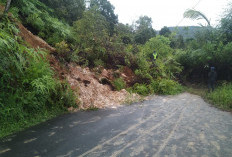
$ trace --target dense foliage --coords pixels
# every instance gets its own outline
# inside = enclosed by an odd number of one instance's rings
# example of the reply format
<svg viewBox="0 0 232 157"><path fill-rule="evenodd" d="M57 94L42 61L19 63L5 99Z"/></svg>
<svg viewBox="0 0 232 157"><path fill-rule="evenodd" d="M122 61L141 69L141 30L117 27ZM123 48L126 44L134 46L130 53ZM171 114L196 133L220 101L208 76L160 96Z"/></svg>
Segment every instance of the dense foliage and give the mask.
<svg viewBox="0 0 232 157"><path fill-rule="evenodd" d="M68 22L68 23L72 25L73 22L79 19L81 19L83 13L85 9L85 1L83 0L39 0L48 6L49 7L53 9L54 9L53 15L63 20Z"/></svg>
<svg viewBox="0 0 232 157"><path fill-rule="evenodd" d="M73 38L72 28L66 23L61 21L56 18L56 16L53 16L54 12L54 10L50 8L43 3L42 3L38 0L19 0L15 1L13 0L12 3L10 11L12 12L14 16L19 18L26 27L35 34L46 40L49 44L56 45L54 44L62 41L65 40L69 42L74 42L74 36Z"/></svg>
<svg viewBox="0 0 232 157"><path fill-rule="evenodd" d="M197 33L196 33L194 38L190 40L185 40L185 48L177 51L177 61L181 63L184 68L182 75L185 76L186 80L196 82L204 82L206 85L208 81L208 73L211 67L215 67L217 74L217 82L225 81L232 81L232 37L231 39L232 32L232 6L230 3L229 7L222 18L218 27L214 28L210 26L204 27ZM218 88L214 92L209 94L206 98L213 102L219 107L227 110L231 110L231 106L232 102L230 94L231 92L231 84L227 84L222 85L218 84Z"/></svg>
<svg viewBox="0 0 232 157"><path fill-rule="evenodd" d="M119 23L118 22L118 18L116 14L115 16L114 9L115 9L113 5L107 0L90 0L90 9L96 9L96 11L99 11L106 19L109 24L108 28L110 35L111 36L112 36L114 32L114 28L115 24Z"/></svg>
<svg viewBox="0 0 232 157"><path fill-rule="evenodd" d="M1 60L0 65L0 122L0 137L3 135L8 134L22 127L26 127L37 122L38 117L46 119L60 113L62 113L69 107L75 104L75 100L71 90L67 88L68 86L60 82L54 78L54 73L51 69L49 64L46 59L46 51L30 49L23 45L25 45L17 35L19 31L15 25L8 18L2 18L0 24L0 56Z"/></svg>
<svg viewBox="0 0 232 157"><path fill-rule="evenodd" d="M152 19L147 16L142 16L136 21L135 30L135 39L134 39L137 44L145 44L150 38L155 37L156 33L156 32L152 27Z"/></svg>

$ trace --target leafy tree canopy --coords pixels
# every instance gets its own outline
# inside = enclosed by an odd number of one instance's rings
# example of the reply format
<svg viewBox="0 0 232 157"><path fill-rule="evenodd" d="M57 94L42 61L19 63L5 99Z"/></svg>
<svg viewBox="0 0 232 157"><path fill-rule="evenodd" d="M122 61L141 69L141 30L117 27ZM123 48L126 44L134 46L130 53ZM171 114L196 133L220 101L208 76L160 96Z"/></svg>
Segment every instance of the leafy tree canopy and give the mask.
<svg viewBox="0 0 232 157"><path fill-rule="evenodd" d="M139 44L144 44L151 38L156 36L156 32L152 27L152 19L147 16L142 16L136 21L135 30L135 42Z"/></svg>
<svg viewBox="0 0 232 157"><path fill-rule="evenodd" d="M55 15L62 19L64 19L71 24L72 24L73 21L79 20L82 16L83 12L85 9L85 0L39 0L51 8L55 10Z"/></svg>
<svg viewBox="0 0 232 157"><path fill-rule="evenodd" d="M107 0L90 0L90 8L94 8L102 14L110 24L109 31L110 29L110 33L112 36L114 29L114 25L118 23L118 16L114 13L114 9L115 9L113 5Z"/></svg>
<svg viewBox="0 0 232 157"><path fill-rule="evenodd" d="M109 37L108 34L108 22L107 22L105 17L95 10L90 10L84 12L83 17L82 19L75 22L73 26L77 36L77 41L79 45L79 49L84 52L88 54L89 58L88 59L91 64L94 60L95 59L100 57L101 58L103 54L104 55L106 51L105 46ZM97 56L100 55L102 55L101 56Z"/></svg>
<svg viewBox="0 0 232 157"><path fill-rule="evenodd" d="M132 42L133 38L133 27L127 24L125 25L121 23L117 24L117 25L115 30L117 35L118 36L123 40L121 41L125 44L128 44Z"/></svg>
<svg viewBox="0 0 232 157"><path fill-rule="evenodd" d="M221 20L221 24L220 31L222 32L224 40L226 40L223 42L231 42L232 40L232 2L229 6L229 10L228 8L227 11L226 11L224 16Z"/></svg>
<svg viewBox="0 0 232 157"><path fill-rule="evenodd" d="M171 34L171 32L168 27L164 26L160 31L159 34L164 36L167 37Z"/></svg>

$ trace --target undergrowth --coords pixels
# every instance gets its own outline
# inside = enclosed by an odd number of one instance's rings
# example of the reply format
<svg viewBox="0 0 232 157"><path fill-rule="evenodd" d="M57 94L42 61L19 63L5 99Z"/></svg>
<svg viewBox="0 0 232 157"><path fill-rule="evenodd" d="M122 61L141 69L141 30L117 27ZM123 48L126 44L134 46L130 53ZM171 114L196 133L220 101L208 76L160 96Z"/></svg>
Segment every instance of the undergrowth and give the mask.
<svg viewBox="0 0 232 157"><path fill-rule="evenodd" d="M53 16L54 10L50 8L43 3L38 0L18 0L16 1L12 1L10 12L14 15L13 16L21 20L22 22L32 33L37 35L44 39L50 44L54 46L55 44L63 41L64 40L70 42L74 42L74 38L73 34L72 29L66 22L62 21L60 21L57 17ZM0 1L4 1L5 0L0 0Z"/></svg>
<svg viewBox="0 0 232 157"><path fill-rule="evenodd" d="M209 102L209 103L218 108L227 111L232 111L232 96L231 98L232 90L232 84L230 83L223 83L216 87L214 91L209 93L206 85L190 85L188 84L186 88L186 91L192 94L198 95L205 99L205 101Z"/></svg>
<svg viewBox="0 0 232 157"><path fill-rule="evenodd" d="M232 83L226 83L224 84L219 87L215 89L216 90L212 92L208 94L207 94L206 98L212 102L214 106L215 106L221 109L229 111L232 111Z"/></svg>
<svg viewBox="0 0 232 157"><path fill-rule="evenodd" d="M17 28L8 18L5 17L1 19L0 26L0 56L1 60L0 65L0 126L0 138L14 132L38 123L65 112L68 107L76 105L74 95L66 83L63 83L54 78L54 73L51 69L46 57L47 53L41 50L36 50L28 48L24 45L21 39L16 35L19 31Z"/></svg>
<svg viewBox="0 0 232 157"><path fill-rule="evenodd" d="M113 83L114 86L117 91L120 91L121 89L125 89L126 85L125 81L121 78L118 78L114 80Z"/></svg>

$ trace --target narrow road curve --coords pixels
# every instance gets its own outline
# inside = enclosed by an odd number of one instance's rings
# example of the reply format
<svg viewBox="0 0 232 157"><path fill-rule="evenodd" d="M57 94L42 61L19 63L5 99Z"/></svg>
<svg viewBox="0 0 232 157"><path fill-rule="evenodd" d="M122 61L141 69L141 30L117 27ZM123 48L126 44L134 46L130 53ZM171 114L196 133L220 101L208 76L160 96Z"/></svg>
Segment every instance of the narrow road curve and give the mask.
<svg viewBox="0 0 232 157"><path fill-rule="evenodd" d="M0 156L3 157L92 157L161 157L226 157L232 157L232 114L230 113L221 111L212 107L203 101L199 96L184 93L176 96L153 96L150 100L138 103L128 106L123 106L119 108L87 112L81 112L65 115L6 138L0 140Z"/></svg>

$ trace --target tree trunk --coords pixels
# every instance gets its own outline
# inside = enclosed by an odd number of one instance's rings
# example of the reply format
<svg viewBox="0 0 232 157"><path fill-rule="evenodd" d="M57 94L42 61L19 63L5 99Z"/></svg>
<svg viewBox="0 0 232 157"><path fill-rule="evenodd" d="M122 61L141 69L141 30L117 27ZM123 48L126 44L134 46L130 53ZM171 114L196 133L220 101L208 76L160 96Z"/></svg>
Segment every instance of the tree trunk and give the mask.
<svg viewBox="0 0 232 157"><path fill-rule="evenodd" d="M7 1L5 8L4 13L5 15L8 11L10 7L11 1L13 0L7 0Z"/></svg>

